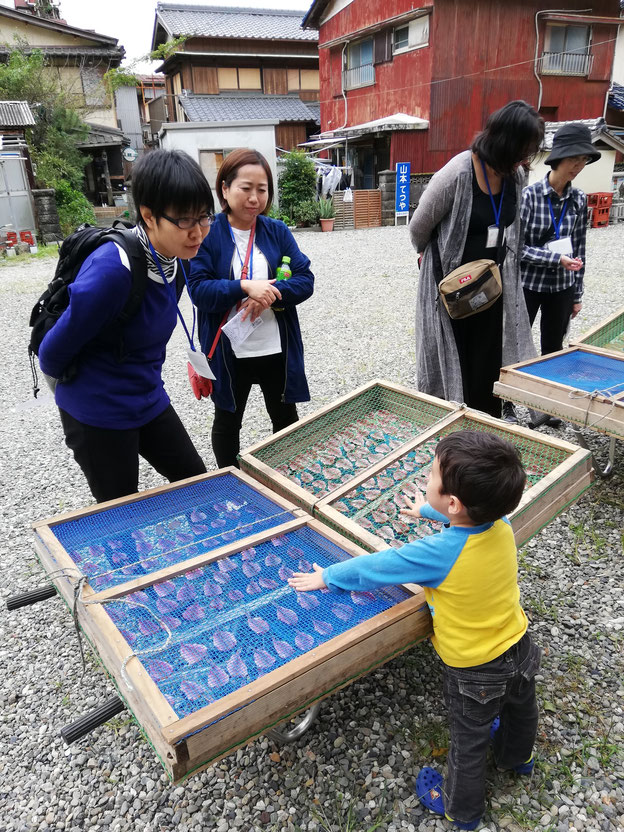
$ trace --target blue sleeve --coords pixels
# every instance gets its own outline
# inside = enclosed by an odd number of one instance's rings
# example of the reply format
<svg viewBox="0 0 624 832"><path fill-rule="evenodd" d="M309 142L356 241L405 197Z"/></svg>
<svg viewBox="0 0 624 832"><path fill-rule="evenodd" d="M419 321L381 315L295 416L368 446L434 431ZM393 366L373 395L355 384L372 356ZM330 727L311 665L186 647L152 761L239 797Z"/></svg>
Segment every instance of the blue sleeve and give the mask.
<svg viewBox="0 0 624 832"><path fill-rule="evenodd" d="M424 503L420 508L420 513L423 518L446 524L449 522L449 518L441 513L432 508L429 503Z"/></svg>
<svg viewBox="0 0 624 832"><path fill-rule="evenodd" d="M282 236L281 246L282 250L281 254L290 257L290 263L293 275L286 281L281 281L277 284L283 299L277 302L278 305L295 305L307 300L314 292L314 276L310 269L310 260L300 250L291 232L284 223L280 221Z"/></svg>
<svg viewBox="0 0 624 832"><path fill-rule="evenodd" d="M218 261L220 250L217 238L220 232L218 226L214 226L204 240L196 257L191 260L191 268L189 278L189 293L192 301L198 309L208 313L219 313L224 314L246 296L242 289L240 280L230 280L228 274L224 277L218 275Z"/></svg>
<svg viewBox="0 0 624 832"><path fill-rule="evenodd" d="M60 378L84 346L117 318L125 305L131 286L131 275L129 269L122 263L117 247L112 241L100 247L85 260L76 278L68 287L69 304L56 323L45 336L41 344L38 356L41 369L44 373L54 378Z"/></svg>
<svg viewBox="0 0 624 832"><path fill-rule="evenodd" d="M404 545L397 549L390 549L368 555L363 555L329 566L323 570L323 579L328 588L354 591L371 589L411 582L430 587L437 587L443 582L459 556L466 541L466 535L457 530L449 529L437 534L433 534Z"/></svg>

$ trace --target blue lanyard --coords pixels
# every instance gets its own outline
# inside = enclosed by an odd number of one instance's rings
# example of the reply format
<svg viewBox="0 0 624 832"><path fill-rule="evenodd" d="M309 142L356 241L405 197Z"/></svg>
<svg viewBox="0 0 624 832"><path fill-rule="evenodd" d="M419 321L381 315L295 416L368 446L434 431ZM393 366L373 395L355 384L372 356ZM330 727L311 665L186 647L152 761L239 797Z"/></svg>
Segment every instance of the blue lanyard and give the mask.
<svg viewBox="0 0 624 832"><path fill-rule="evenodd" d="M192 307L193 320L191 334L189 332L183 317L179 309L177 295L176 297L175 279L170 282L167 280L157 255L150 241L148 240L151 251L162 278L167 291L170 292L173 302L176 307L177 314L181 322L191 349L195 353L194 337L196 322L196 314L194 304ZM188 291L190 296L187 274L181 261L177 260L182 271Z"/></svg>
<svg viewBox="0 0 624 832"><path fill-rule="evenodd" d="M497 211L494 198L489 183L486 170L485 163L480 159L492 206L494 215L496 227L499 227L506 184L506 180L504 178L502 187L498 211Z"/></svg>
<svg viewBox="0 0 624 832"><path fill-rule="evenodd" d="M549 209L551 217L555 231L556 238L560 239L560 229L567 207L569 196L564 200L560 215L558 222L556 221L552 204L550 194L547 194Z"/></svg>
<svg viewBox="0 0 624 832"><path fill-rule="evenodd" d="M232 240L241 265L241 278L244 265L244 261L240 253L235 237L233 233L232 228L228 222L230 234ZM252 245L249 262L247 277L247 279L253 279L253 262L255 239L254 241L254 245Z"/></svg>

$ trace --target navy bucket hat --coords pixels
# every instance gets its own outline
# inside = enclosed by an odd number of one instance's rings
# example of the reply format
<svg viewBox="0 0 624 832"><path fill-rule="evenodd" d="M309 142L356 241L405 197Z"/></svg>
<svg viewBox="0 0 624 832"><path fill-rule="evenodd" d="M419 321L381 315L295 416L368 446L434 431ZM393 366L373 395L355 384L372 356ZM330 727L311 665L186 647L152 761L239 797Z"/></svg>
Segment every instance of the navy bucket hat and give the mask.
<svg viewBox="0 0 624 832"><path fill-rule="evenodd" d="M595 149L591 141L591 132L586 125L578 123L571 123L561 126L554 135L552 149L549 155L545 160L545 164L550 165L565 158L585 155L589 157L589 164L594 162L601 158L601 153Z"/></svg>

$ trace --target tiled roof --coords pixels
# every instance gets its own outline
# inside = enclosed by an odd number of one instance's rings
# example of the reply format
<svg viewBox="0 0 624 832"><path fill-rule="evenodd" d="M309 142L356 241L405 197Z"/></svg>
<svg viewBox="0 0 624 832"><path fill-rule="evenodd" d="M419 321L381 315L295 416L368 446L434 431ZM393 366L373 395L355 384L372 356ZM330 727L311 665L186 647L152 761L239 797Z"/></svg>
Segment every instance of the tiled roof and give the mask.
<svg viewBox="0 0 624 832"><path fill-rule="evenodd" d="M608 106L620 111L624 111L624 86L617 83L613 83L613 87L608 98Z"/></svg>
<svg viewBox="0 0 624 832"><path fill-rule="evenodd" d="M0 101L0 127L26 127L35 125L35 120L27 101Z"/></svg>
<svg viewBox="0 0 624 832"><path fill-rule="evenodd" d="M307 121L321 123L318 116L312 108L295 96L235 96L209 95L203 96L189 95L180 97L179 101L190 121L203 122L273 119L283 122L291 121L302 122Z"/></svg>
<svg viewBox="0 0 624 832"><path fill-rule="evenodd" d="M596 118L594 119L580 119L556 122L545 122L545 132L544 139L542 143L541 150L551 150L554 136L559 128L567 124L582 124L589 128L592 136L592 141L595 141L603 131L605 126L605 122L603 118Z"/></svg>
<svg viewBox="0 0 624 832"><path fill-rule="evenodd" d="M301 28L302 12L236 7L187 5L174 3L157 3L157 16L166 30L173 36L179 35L267 40L281 40L318 41L318 34L313 31L306 31Z"/></svg>
<svg viewBox="0 0 624 832"><path fill-rule="evenodd" d="M94 123L86 122L87 126L91 129L85 140L76 145L80 148L85 148L98 146L103 147L115 145L125 145L129 144L129 140L120 129Z"/></svg>

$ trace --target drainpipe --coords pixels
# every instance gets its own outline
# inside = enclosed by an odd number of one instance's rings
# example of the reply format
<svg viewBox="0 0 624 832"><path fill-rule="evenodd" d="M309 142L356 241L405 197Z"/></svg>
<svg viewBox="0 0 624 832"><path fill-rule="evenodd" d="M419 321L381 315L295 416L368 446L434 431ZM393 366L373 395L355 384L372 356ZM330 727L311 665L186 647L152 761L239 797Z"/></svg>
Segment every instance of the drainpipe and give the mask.
<svg viewBox="0 0 624 832"><path fill-rule="evenodd" d="M543 87L540 76L537 69L539 46L539 36L538 19L539 15L551 13L580 14L593 12L592 9L579 10L577 9L572 10L566 9L549 9L538 11L535 15L535 29L536 39L534 61L534 74L538 83L539 90L538 101L536 108L539 112L541 105L543 93Z"/></svg>
<svg viewBox="0 0 624 832"><path fill-rule="evenodd" d="M344 83L345 52L349 42L345 42L343 46L341 57L341 92L344 103L344 121L342 126L336 129L338 132L346 127L348 119L348 103ZM345 167L348 167L347 151L348 145L348 138L345 138L344 159L345 163Z"/></svg>

